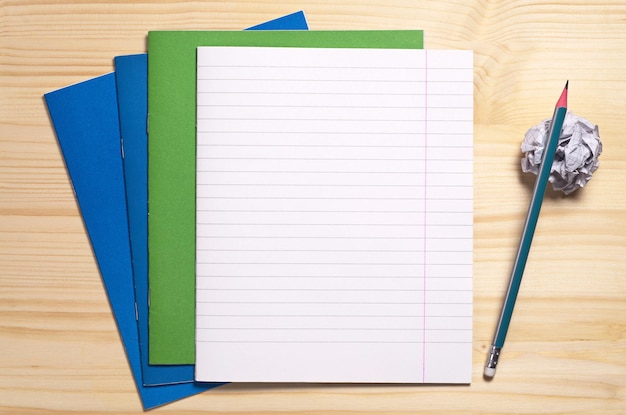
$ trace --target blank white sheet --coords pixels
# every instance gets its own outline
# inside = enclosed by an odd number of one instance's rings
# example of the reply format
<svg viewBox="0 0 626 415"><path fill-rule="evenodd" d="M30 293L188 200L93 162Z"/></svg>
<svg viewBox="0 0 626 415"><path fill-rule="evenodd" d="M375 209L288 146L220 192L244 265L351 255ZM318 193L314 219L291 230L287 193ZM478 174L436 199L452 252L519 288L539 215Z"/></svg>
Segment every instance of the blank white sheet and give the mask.
<svg viewBox="0 0 626 415"><path fill-rule="evenodd" d="M471 383L473 206L473 64L472 51L218 47L198 47L197 114L197 214L196 377L197 381L286 382Z"/></svg>

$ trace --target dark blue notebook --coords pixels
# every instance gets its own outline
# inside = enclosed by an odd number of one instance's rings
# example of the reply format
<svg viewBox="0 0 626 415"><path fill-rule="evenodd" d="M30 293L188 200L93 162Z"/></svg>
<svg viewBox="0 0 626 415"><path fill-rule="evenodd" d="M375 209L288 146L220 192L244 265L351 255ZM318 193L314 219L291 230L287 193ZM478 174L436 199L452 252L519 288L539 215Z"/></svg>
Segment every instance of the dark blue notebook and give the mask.
<svg viewBox="0 0 626 415"><path fill-rule="evenodd" d="M148 111L147 88L148 54L139 54L116 57L115 64L121 135L123 142L124 158L123 162L126 190L126 199L130 229L131 250L138 318L140 351L144 385L158 385L193 381L195 365L148 365L148 266L147 183L148 179L147 164L147 115ZM252 27L247 30L307 30L308 26L303 12L301 11Z"/></svg>
<svg viewBox="0 0 626 415"><path fill-rule="evenodd" d="M186 380L182 380L176 366L158 367L153 366L148 371L150 375L156 370L153 381L163 386L144 386L137 317L145 317L147 331L147 307L144 313L136 316L135 301L135 285L133 275L124 170L138 172L144 171L140 159L137 165L123 165L116 83L115 75L111 73L48 93L44 95L48 109L100 271L110 303L144 409L150 409L206 390L222 384L193 383L193 366L184 366ZM260 25L253 28L270 30L307 28L303 13L298 12ZM143 106L142 119L124 116L128 128L142 130L145 141L145 115L147 111L147 91L134 99L129 115L137 113L138 107ZM137 55L129 70L136 71L139 64L142 70L132 88L138 87L146 91L147 74L146 55ZM140 183L129 183L134 206L141 206L147 199L144 189L143 202L132 193L146 187ZM143 294L147 299L147 277L146 273ZM134 239L141 242L141 235ZM133 150L125 146L133 155ZM127 107L123 105L124 115Z"/></svg>
<svg viewBox="0 0 626 415"><path fill-rule="evenodd" d="M149 409L220 385L188 383L174 385L143 387L137 324L135 314L135 301L126 206L115 77L112 73L44 94L48 109L91 243L110 303L144 409Z"/></svg>

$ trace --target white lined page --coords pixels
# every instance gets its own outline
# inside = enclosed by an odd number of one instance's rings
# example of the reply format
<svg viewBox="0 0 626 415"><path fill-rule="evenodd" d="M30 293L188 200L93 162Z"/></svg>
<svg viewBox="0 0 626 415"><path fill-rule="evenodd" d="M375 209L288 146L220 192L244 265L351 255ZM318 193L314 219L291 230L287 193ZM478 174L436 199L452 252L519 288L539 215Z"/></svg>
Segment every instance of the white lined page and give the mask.
<svg viewBox="0 0 626 415"><path fill-rule="evenodd" d="M203 381L288 382L467 383L471 382L473 170L473 64L471 51L217 47L198 47L197 174L196 380Z"/></svg>

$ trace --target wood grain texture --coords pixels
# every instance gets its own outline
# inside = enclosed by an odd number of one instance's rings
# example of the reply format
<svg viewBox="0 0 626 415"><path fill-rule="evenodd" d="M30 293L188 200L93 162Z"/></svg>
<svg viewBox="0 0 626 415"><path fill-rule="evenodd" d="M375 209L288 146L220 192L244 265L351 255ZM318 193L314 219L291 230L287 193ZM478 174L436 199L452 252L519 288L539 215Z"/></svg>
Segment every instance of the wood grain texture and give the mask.
<svg viewBox="0 0 626 415"><path fill-rule="evenodd" d="M148 29L240 29L302 8L312 29L424 29L426 47L475 50L475 160L474 373L472 386L288 385L228 385L154 411L175 414L418 414L626 414L626 141L623 137L626 127L626 3L616 0L542 0L342 1L174 1L0 0L0 414L140 414L141 407L42 98L44 93L112 70L113 56L144 51ZM527 128L550 116L564 80L570 79L570 109L599 125L604 147L600 168L586 188L570 196L549 192L546 198L498 374L491 383L482 379L482 368L493 333L532 188L532 179L519 172L519 146Z"/></svg>

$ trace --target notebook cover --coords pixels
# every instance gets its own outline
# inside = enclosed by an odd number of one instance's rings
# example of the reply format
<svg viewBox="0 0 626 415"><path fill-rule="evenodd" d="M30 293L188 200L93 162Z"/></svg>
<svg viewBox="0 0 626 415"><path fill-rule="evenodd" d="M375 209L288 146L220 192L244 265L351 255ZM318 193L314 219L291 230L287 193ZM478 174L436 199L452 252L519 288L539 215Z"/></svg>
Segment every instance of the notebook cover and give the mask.
<svg viewBox="0 0 626 415"><path fill-rule="evenodd" d="M123 158L133 271L135 286L135 299L137 306L140 352L144 386L148 386L194 381L194 365L148 365L148 268L147 189L147 92L148 54L115 57L117 92L124 159ZM308 29L304 13L300 11L253 27L247 30L298 29Z"/></svg>
<svg viewBox="0 0 626 415"><path fill-rule="evenodd" d="M152 31L148 36L149 57L148 94L150 139L148 147L149 157L149 277L150 299L149 322L149 360L151 364L191 364L195 362L195 182L196 47L201 46L252 46L378 48L419 49L423 48L423 31L298 31L236 32Z"/></svg>
<svg viewBox="0 0 626 415"><path fill-rule="evenodd" d="M45 94L45 99L56 134L100 271L144 409L148 409L174 401L219 385L190 383L164 386L143 387L137 325L135 318L134 293L120 139L118 109L114 74L111 73Z"/></svg>
<svg viewBox="0 0 626 415"><path fill-rule="evenodd" d="M436 50L206 47L198 49L196 268L196 377L198 381L364 383L470 383L472 370L472 279L473 53L466 50Z"/></svg>

